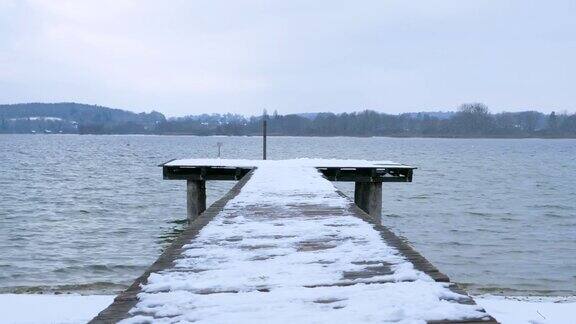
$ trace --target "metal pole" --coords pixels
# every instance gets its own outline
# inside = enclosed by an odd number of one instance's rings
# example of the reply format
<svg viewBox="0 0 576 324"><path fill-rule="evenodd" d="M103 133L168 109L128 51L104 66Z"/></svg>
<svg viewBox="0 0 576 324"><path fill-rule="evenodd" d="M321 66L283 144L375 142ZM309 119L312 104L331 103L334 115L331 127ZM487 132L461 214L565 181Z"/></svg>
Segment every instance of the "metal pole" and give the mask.
<svg viewBox="0 0 576 324"><path fill-rule="evenodd" d="M263 160L265 160L267 159L266 155L267 151L267 115L266 111L264 111L263 118Z"/></svg>

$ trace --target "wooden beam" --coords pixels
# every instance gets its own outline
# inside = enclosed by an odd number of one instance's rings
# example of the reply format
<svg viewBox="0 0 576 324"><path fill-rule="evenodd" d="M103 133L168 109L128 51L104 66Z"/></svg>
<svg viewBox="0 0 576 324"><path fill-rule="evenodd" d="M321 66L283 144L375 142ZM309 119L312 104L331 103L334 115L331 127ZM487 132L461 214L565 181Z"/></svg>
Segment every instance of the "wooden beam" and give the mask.
<svg viewBox="0 0 576 324"><path fill-rule="evenodd" d="M318 170L323 174L325 178L331 181L360 182L411 182L413 172L412 168L351 168L329 167L319 167ZM208 181L212 180L237 181L253 169L248 167L231 167L197 166L188 167L178 166L169 166L163 165L163 175L164 179L173 180L199 180Z"/></svg>
<svg viewBox="0 0 576 324"><path fill-rule="evenodd" d="M350 168L328 167L321 167L317 169L329 180L332 181L361 182L412 182L412 168Z"/></svg>
<svg viewBox="0 0 576 324"><path fill-rule="evenodd" d="M163 178L169 180L199 180L208 181L213 180L234 181L239 180L252 170L252 168L235 168L213 167L190 167L168 166L163 166Z"/></svg>
<svg viewBox="0 0 576 324"><path fill-rule="evenodd" d="M382 182L356 182L355 187L354 200L357 206L372 217L379 224L381 220L382 206Z"/></svg>
<svg viewBox="0 0 576 324"><path fill-rule="evenodd" d="M206 182L202 180L187 180L187 217L190 222L194 221L200 214L206 210Z"/></svg>

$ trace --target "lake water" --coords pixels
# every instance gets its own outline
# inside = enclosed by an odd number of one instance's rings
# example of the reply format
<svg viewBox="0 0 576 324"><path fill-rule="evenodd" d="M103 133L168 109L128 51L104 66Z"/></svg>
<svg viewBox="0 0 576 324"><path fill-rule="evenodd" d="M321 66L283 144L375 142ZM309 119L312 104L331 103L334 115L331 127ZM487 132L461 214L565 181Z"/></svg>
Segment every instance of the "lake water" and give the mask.
<svg viewBox="0 0 576 324"><path fill-rule="evenodd" d="M307 157L391 160L417 166L413 183L392 183L383 185L383 224L404 237L419 251L454 281L462 283L470 292L518 295L576 295L576 140L498 139L296 138L292 137L271 137L269 141L269 159ZM222 153L224 158L260 158L261 138L254 137L20 135L0 135L0 292L70 291L96 293L111 293L122 289L147 268L185 224L185 181L163 181L158 164L173 158L217 156L216 142L223 142ZM208 182L208 201L213 202L232 186L233 182ZM346 194L353 194L353 183L336 183Z"/></svg>

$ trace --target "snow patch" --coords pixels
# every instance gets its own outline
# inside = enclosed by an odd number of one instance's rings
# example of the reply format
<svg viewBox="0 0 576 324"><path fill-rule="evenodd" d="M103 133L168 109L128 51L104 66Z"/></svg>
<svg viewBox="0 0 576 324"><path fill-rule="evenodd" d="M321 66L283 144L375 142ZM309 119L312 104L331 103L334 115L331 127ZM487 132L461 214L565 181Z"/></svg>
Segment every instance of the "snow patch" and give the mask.
<svg viewBox="0 0 576 324"><path fill-rule="evenodd" d="M277 160L258 160L236 159L182 159L171 161L165 164L167 166L204 166L227 167L258 167L262 166L289 167L331 167L354 168L376 168L397 167L410 168L410 166L405 165L390 161L375 161L344 159L321 159L299 158L301 159Z"/></svg>
<svg viewBox="0 0 576 324"><path fill-rule="evenodd" d="M503 324L576 324L576 296L568 297L510 297L485 295L473 298L479 305L483 307L494 317Z"/></svg>
<svg viewBox="0 0 576 324"><path fill-rule="evenodd" d="M67 324L86 323L99 313L103 309L113 302L114 296L107 296L95 295L91 296L67 295L15 294L0 294L0 323L21 324L42 324L46 323L57 324Z"/></svg>
<svg viewBox="0 0 576 324"><path fill-rule="evenodd" d="M13 118L7 119L11 121L23 120L38 121L36 120L45 121L64 121L64 119L56 117L24 117L20 118Z"/></svg>
<svg viewBox="0 0 576 324"><path fill-rule="evenodd" d="M227 203L221 212L187 245L174 267L151 274L138 297L140 302L129 312L134 316L122 323L232 322L264 323L272 320L277 323L318 322L355 323L381 321L391 321L405 323L423 323L428 320L478 318L486 315L479 306L457 303L467 297L450 291L448 284L436 282L423 272L419 271L393 248L386 244L372 225L354 216L351 210L352 202L339 194L333 185L312 166L326 165L310 159L286 161L264 161L228 160L220 165L256 165L257 169L238 195ZM367 263L379 269L366 276ZM215 165L215 160L200 160L207 165ZM189 160L190 165L199 165L199 160ZM366 161L355 165L373 165Z"/></svg>

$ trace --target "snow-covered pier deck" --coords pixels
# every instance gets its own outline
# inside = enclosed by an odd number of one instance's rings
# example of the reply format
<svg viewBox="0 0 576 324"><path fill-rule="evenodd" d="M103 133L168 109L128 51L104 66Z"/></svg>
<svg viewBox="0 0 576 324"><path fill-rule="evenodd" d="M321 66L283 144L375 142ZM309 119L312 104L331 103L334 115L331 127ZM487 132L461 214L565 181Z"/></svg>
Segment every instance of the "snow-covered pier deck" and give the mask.
<svg viewBox="0 0 576 324"><path fill-rule="evenodd" d="M411 181L413 167L388 162L380 163L357 161L307 160L280 161L176 160L163 165L165 179L187 179L190 224L156 262L91 323L354 323L390 322L409 323L495 323L494 319L423 257L379 222L379 215L370 215L336 189L329 180L357 181L355 196L365 195L354 200L368 201L364 207L374 208L374 186L357 183L373 184L388 181ZM198 205L202 200L204 181L214 179L227 180L240 179L231 191L204 211Z"/></svg>

